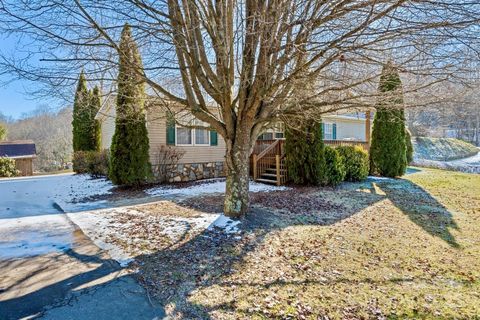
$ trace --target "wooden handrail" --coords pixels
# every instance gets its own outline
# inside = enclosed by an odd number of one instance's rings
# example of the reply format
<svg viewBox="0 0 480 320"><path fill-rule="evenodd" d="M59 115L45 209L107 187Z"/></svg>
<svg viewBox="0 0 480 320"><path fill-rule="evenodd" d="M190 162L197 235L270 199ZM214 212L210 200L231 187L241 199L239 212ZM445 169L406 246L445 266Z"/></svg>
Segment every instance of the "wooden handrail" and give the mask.
<svg viewBox="0 0 480 320"><path fill-rule="evenodd" d="M284 141L279 139L273 141L263 149L260 153L256 154L252 154L251 158L252 162L251 163L253 170L253 177L255 181L260 178L270 169L275 168L274 175L276 178L276 184L279 185L283 183L284 177L281 171L283 167L284 161L284 152L283 143ZM271 172L266 175L272 176ZM266 145L265 142L261 144Z"/></svg>
<svg viewBox="0 0 480 320"><path fill-rule="evenodd" d="M280 140L277 140L274 142L265 149L259 154L257 155L256 159L257 161L264 157L267 153L278 145Z"/></svg>

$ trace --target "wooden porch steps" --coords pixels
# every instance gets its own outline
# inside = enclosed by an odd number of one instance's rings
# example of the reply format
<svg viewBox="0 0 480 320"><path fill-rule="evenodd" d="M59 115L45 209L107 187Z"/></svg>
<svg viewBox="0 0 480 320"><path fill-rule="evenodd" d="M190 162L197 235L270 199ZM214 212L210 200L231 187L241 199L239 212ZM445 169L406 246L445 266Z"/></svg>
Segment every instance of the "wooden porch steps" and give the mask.
<svg viewBox="0 0 480 320"><path fill-rule="evenodd" d="M275 180L269 179L267 179L259 178L254 181L268 184L276 185L277 183L276 178Z"/></svg>
<svg viewBox="0 0 480 320"><path fill-rule="evenodd" d="M252 153L251 162L253 177L255 181L268 184L281 185L286 182L287 174L285 164L284 140L275 140L270 143L262 142L261 148L257 152L259 153Z"/></svg>
<svg viewBox="0 0 480 320"><path fill-rule="evenodd" d="M270 184L277 184L277 169L273 166L269 168L267 168L265 172L261 174L260 178L257 178L256 181L258 182ZM286 173L286 169L280 169L279 172L280 176L278 177L282 178L284 177Z"/></svg>
<svg viewBox="0 0 480 320"><path fill-rule="evenodd" d="M275 174L276 177L276 169L275 167L271 167L271 168L266 169L267 172L273 174ZM284 168L280 168L279 170L281 175L284 175L285 174L287 170Z"/></svg>

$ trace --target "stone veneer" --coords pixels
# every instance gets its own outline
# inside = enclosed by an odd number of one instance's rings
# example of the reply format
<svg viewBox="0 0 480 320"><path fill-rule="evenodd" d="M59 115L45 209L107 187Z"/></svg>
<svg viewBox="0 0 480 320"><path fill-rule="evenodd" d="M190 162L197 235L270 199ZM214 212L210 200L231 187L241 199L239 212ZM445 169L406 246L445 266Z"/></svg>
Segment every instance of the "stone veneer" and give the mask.
<svg viewBox="0 0 480 320"><path fill-rule="evenodd" d="M224 162L208 162L206 163L201 163L179 164L174 169L169 172L168 177L168 182L176 182L193 181L195 180L212 178L223 177L225 176L225 167Z"/></svg>

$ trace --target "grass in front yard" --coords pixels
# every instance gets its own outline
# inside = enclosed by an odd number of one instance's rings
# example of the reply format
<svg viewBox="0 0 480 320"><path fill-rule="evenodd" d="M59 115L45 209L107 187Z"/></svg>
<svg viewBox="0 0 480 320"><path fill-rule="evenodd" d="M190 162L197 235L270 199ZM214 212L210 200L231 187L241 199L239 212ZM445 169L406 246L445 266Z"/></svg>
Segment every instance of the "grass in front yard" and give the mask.
<svg viewBox="0 0 480 320"><path fill-rule="evenodd" d="M242 233L238 236L229 236L211 231L206 231L185 243L172 249L138 257L139 277L154 295L167 304L167 309L173 317L193 319L375 319L445 318L480 319L480 175L428 169L423 169L402 179L376 179L361 183L345 183L339 189L317 188L303 188L252 195L252 211L242 224ZM220 210L222 197L210 196L187 200L179 205L206 212Z"/></svg>

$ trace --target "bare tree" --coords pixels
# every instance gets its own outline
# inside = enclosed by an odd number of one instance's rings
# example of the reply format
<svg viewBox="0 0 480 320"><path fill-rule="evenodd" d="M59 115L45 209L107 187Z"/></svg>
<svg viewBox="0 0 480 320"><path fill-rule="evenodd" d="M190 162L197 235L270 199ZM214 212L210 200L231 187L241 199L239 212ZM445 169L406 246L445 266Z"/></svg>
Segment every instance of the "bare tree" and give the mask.
<svg viewBox="0 0 480 320"><path fill-rule="evenodd" d="M24 54L13 57L3 55L1 61L4 72L35 81L41 81L64 96L68 96L63 89L68 84L69 91L80 68L85 68L89 78L104 83L114 83L120 30L125 21L131 25L143 56L144 66L141 76L155 94L187 109L218 132L226 141L227 186L224 210L227 215L238 217L248 210L248 159L257 137L265 127L278 120L318 116L324 113L355 107L368 107L374 103L381 65L392 58L403 73L416 75L415 86L405 87L406 97L439 82L464 80L466 61L478 55L478 37L474 30L480 19L480 4L476 1L440 0L436 1L376 0L134 0L105 1L81 0L50 1L34 0L28 1L2 0L0 30L11 36L19 34L31 40ZM32 63L33 58L40 58L43 63ZM406 102L420 105L421 101Z"/></svg>
<svg viewBox="0 0 480 320"><path fill-rule="evenodd" d="M8 136L10 140L22 140L29 139L35 142L37 150L37 157L34 163L36 171L46 172L58 170L66 168L66 164L71 161L72 147L72 130L71 126L72 112L72 108L68 107L62 109L57 112L47 106L43 105L38 107L32 112L25 115L20 119L8 123Z"/></svg>

